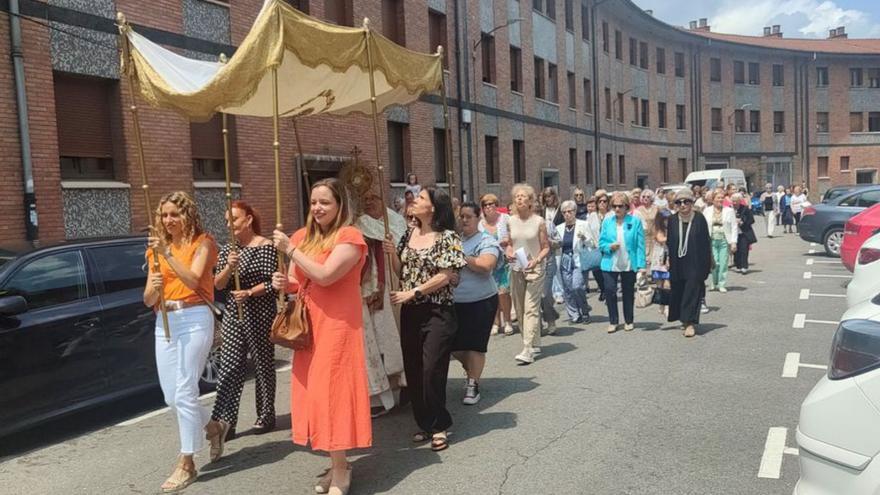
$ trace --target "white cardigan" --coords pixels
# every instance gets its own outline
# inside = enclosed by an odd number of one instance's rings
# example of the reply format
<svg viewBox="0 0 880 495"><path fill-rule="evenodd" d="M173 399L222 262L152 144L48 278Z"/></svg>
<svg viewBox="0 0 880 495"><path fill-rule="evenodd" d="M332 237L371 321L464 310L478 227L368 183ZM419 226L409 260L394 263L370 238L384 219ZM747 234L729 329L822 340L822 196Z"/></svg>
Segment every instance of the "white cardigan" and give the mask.
<svg viewBox="0 0 880 495"><path fill-rule="evenodd" d="M587 221L583 220L576 220L575 223L573 245L574 258L576 267L580 269L580 257L578 253L588 248L597 248L597 240L594 236ZM564 223L556 226L556 232L560 241L560 245L564 237L566 224Z"/></svg>
<svg viewBox="0 0 880 495"><path fill-rule="evenodd" d="M738 225L735 212L732 207L723 207L721 212L722 226L727 243L735 246L739 234ZM703 213L706 218L709 228L710 235L711 237L713 219L715 212L714 206L710 206L705 209Z"/></svg>

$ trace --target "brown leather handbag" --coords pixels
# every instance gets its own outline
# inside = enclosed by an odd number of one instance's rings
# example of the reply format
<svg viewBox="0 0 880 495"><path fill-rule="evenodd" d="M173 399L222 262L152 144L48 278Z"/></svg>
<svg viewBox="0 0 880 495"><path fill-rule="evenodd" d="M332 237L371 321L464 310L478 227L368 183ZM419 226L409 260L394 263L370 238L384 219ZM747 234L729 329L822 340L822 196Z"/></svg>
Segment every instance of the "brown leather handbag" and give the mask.
<svg viewBox="0 0 880 495"><path fill-rule="evenodd" d="M309 284L307 280L301 287L294 301L287 301L283 310L276 315L269 334L269 340L274 344L296 350L305 350L311 348L313 342L311 324L305 299L307 295L306 289Z"/></svg>

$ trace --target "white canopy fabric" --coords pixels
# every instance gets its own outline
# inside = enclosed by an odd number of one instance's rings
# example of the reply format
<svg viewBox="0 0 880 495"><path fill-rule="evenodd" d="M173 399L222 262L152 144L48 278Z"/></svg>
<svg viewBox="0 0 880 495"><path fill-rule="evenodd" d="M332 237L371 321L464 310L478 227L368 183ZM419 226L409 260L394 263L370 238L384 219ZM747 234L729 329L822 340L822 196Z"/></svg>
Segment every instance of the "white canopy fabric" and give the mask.
<svg viewBox="0 0 880 495"><path fill-rule="evenodd" d="M416 100L421 94L440 90L443 74L440 54L423 54L401 47L370 29L345 27L326 23L303 14L280 0L267 0L244 41L227 63L200 61L179 55L149 40L125 25L120 28L123 38L123 69L133 71L140 94L153 106L173 109L193 120L206 120L219 111L231 114L270 117L274 114L272 91L272 68L277 67L280 116L300 116L324 113L345 114L356 112L371 114L368 48L372 63L378 112L393 104L404 105Z"/></svg>

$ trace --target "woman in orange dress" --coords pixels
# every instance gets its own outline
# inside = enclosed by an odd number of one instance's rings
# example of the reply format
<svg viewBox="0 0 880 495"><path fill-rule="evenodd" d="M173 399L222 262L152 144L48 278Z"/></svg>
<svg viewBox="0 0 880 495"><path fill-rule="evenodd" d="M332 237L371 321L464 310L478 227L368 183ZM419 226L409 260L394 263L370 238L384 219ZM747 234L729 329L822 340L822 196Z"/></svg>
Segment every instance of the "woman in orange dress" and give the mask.
<svg viewBox="0 0 880 495"><path fill-rule="evenodd" d="M276 272L273 276L273 288L295 290L306 300L313 334L313 345L309 350L296 351L293 363L291 390L292 437L294 443L301 445L311 443L312 449L329 452L332 466L315 487L316 492L340 495L347 493L351 482L351 469L345 453L350 449L370 447L372 442L370 406L364 346L363 321L360 292L360 275L365 259L367 246L359 230L353 226L349 201L338 179L324 179L311 186L310 211L305 227L295 232L289 240L285 234L276 230L274 236L275 246L287 255L291 262L287 275Z"/></svg>

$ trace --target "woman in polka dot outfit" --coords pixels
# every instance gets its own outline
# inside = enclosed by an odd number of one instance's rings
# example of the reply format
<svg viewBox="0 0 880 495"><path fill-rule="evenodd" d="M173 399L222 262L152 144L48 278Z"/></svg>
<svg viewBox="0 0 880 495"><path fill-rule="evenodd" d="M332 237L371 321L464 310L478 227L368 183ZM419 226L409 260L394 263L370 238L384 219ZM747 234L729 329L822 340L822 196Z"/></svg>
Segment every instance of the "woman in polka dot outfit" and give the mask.
<svg viewBox="0 0 880 495"><path fill-rule="evenodd" d="M255 362L255 380L257 419L252 429L258 434L274 430L276 376L274 368L274 347L268 340L269 331L276 313L275 292L271 285L272 272L277 271L277 251L270 240L259 235L261 222L252 207L243 201L234 201L232 207L232 223L238 249L237 254L228 243L221 248L215 271L215 288L227 291L225 312L222 321L223 338L216 400L211 420L206 427L207 436L211 443L211 460L215 461L222 456L225 440L234 436L249 351ZM237 265L239 273L241 290L235 291L233 272ZM239 320L237 302L243 304L243 319Z"/></svg>

